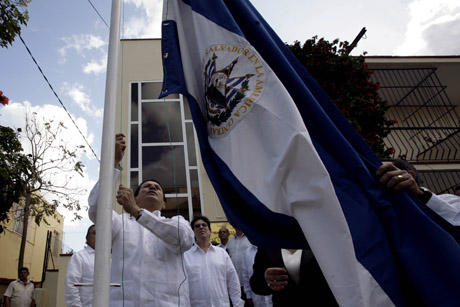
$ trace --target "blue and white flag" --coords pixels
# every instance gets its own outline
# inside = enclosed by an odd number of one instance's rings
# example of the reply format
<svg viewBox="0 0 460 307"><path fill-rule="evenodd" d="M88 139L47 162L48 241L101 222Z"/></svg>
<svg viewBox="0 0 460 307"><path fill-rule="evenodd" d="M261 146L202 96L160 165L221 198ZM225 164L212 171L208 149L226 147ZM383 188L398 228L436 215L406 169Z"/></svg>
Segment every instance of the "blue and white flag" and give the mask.
<svg viewBox="0 0 460 307"><path fill-rule="evenodd" d="M165 0L164 7L162 46L164 69L163 96L179 92L187 97L198 136L204 165L230 222L243 231L254 245L283 248L299 248L310 246L340 306L408 306L421 302L433 306L457 306L460 302L460 248L452 237L427 218L423 207L404 194L388 195L378 188L374 174L380 162L321 89L247 0L215 0L209 1L181 0Z"/></svg>

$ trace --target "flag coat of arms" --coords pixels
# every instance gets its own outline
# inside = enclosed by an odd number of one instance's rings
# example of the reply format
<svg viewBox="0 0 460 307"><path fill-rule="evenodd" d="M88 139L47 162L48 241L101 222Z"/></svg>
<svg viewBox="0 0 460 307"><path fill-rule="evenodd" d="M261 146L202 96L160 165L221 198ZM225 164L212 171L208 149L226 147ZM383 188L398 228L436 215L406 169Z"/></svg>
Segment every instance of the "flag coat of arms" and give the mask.
<svg viewBox="0 0 460 307"><path fill-rule="evenodd" d="M230 223L243 231L254 245L281 248L311 248L334 295L341 306L405 306L421 302L430 306L457 306L460 301L460 248L453 238L430 219L424 206L403 193L389 194L378 188L374 173L381 163L321 89L247 0L215 0L211 1L165 0L163 9L162 44L164 71L163 97L173 93L183 94L188 100L198 137L203 162Z"/></svg>

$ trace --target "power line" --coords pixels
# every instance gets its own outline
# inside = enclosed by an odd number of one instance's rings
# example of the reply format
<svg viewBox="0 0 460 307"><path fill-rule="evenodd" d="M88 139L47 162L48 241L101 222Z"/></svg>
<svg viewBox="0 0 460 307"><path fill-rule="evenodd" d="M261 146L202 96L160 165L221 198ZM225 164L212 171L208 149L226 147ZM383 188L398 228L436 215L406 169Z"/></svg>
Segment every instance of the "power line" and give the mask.
<svg viewBox="0 0 460 307"><path fill-rule="evenodd" d="M110 29L110 27L109 26L101 15L91 1L92 0L88 0L88 1L99 16L108 28Z"/></svg>
<svg viewBox="0 0 460 307"><path fill-rule="evenodd" d="M58 95L50 83L32 54L30 50L23 39L19 33L18 35L19 37L29 54L47 83L54 94L63 108L66 112L73 123L83 138L90 149L98 161L100 162L100 161L97 155L87 140L74 120L69 112L66 108Z"/></svg>

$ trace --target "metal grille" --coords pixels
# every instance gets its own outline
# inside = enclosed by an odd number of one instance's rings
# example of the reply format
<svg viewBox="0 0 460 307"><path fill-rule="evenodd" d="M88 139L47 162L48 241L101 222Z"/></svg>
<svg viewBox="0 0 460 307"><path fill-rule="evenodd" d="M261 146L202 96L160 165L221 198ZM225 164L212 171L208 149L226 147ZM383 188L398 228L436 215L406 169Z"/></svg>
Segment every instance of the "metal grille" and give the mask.
<svg viewBox="0 0 460 307"><path fill-rule="evenodd" d="M406 68L402 69L376 69L372 80L380 84L379 95L390 104L390 108L387 113L388 118L398 122L393 126L385 141L386 147L394 149L394 158L400 157L410 161L456 161L460 161L460 124L456 106L452 104L445 91L446 87L442 85L436 73L436 68Z"/></svg>
<svg viewBox="0 0 460 307"><path fill-rule="evenodd" d="M423 186L429 189L433 192L437 194L443 194L447 193L450 194L454 194L454 188L460 184L460 171L456 170L450 171L443 170L443 171L432 170L434 171L419 171L419 177Z"/></svg>

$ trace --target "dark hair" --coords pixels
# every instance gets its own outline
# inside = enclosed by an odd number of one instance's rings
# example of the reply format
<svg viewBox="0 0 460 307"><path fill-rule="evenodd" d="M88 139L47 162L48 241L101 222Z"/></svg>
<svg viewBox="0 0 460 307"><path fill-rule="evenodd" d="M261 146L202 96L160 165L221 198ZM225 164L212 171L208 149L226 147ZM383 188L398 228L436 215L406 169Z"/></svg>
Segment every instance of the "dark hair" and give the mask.
<svg viewBox="0 0 460 307"><path fill-rule="evenodd" d="M137 197L143 184L149 181L151 181L155 182L160 185L161 188L163 192L163 199L166 204L166 199L163 188L160 182L154 179L147 179L143 181L138 185L138 186L134 192L134 197Z"/></svg>
<svg viewBox="0 0 460 307"><path fill-rule="evenodd" d="M393 164L398 168L402 170L411 171L413 171L415 174L415 180L418 186L422 185L421 184L421 183L417 169L415 167L405 160L401 159L398 158L393 161Z"/></svg>
<svg viewBox="0 0 460 307"><path fill-rule="evenodd" d="M29 269L26 267L21 267L20 269L19 267L18 273L20 273L22 271L27 271L25 272L29 273Z"/></svg>
<svg viewBox="0 0 460 307"><path fill-rule="evenodd" d="M192 229L194 229L194 226L197 221L201 219L202 220L207 223L209 230L211 230L210 223L209 219L205 216L197 216L195 217L194 217L190 223Z"/></svg>
<svg viewBox="0 0 460 307"><path fill-rule="evenodd" d="M460 185L459 185L455 187L454 190L455 191L456 191L460 190Z"/></svg>
<svg viewBox="0 0 460 307"><path fill-rule="evenodd" d="M90 235L90 230L97 225L94 224L90 226L87 231L86 237L88 237L89 233Z"/></svg>

